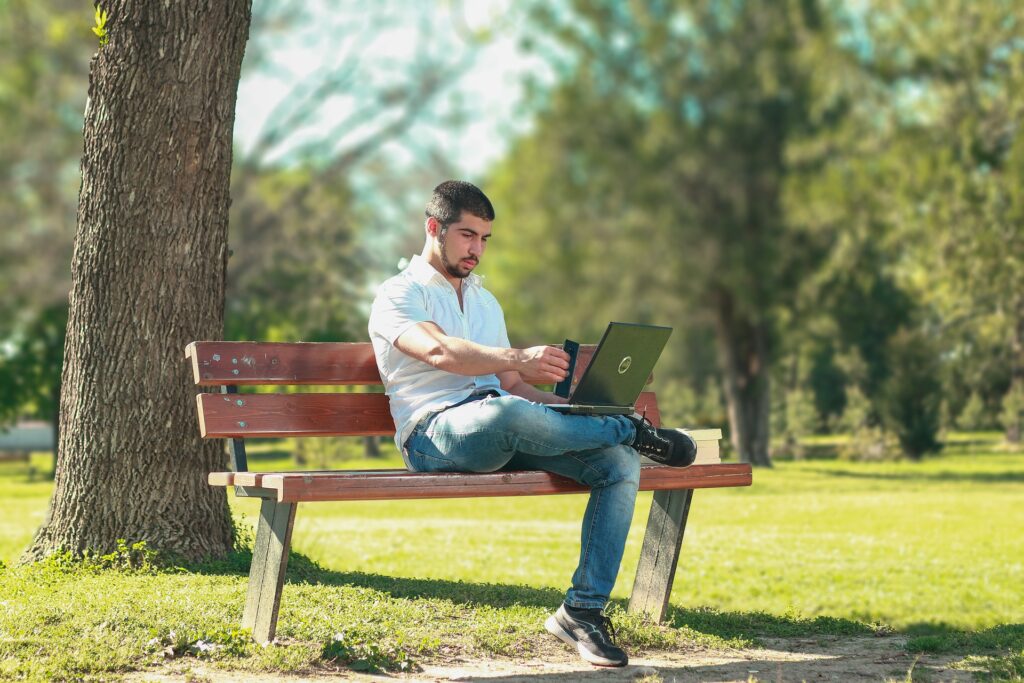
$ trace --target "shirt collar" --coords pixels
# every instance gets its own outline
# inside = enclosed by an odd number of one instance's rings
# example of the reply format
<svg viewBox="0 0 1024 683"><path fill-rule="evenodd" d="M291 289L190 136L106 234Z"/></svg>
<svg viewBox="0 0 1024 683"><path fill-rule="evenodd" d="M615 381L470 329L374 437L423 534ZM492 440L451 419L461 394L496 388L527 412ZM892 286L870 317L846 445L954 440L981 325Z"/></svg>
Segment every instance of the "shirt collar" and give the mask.
<svg viewBox="0 0 1024 683"><path fill-rule="evenodd" d="M447 280L424 258L420 254L416 254L411 259L406 270L416 281L422 284L427 284L431 282L436 278L443 283L448 284ZM471 273L464 279L467 284L471 286L478 287L482 286L483 276L475 273Z"/></svg>

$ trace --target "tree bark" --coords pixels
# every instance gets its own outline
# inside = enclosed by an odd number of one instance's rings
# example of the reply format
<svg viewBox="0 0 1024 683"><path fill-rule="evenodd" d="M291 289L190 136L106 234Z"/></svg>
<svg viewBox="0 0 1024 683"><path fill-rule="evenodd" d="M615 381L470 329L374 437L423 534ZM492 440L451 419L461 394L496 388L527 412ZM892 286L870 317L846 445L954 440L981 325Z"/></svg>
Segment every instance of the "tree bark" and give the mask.
<svg viewBox="0 0 1024 683"><path fill-rule="evenodd" d="M741 462L759 466L772 466L769 451L770 386L769 381L768 334L764 323L748 319L737 313L732 296L726 290L719 290L713 295L716 317L716 341L720 363L724 378L724 392L727 402L732 444Z"/></svg>
<svg viewBox="0 0 1024 683"><path fill-rule="evenodd" d="M183 347L191 340L221 338L223 323L232 133L239 72L249 28L250 0L143 3L107 1L109 42L92 59L84 128L84 149L60 410L60 429L55 489L47 517L24 557L34 560L56 551L112 550L120 537L192 559L225 554L232 545L232 527L224 489L207 486L205 473L225 465L222 443L201 443Z"/></svg>
<svg viewBox="0 0 1024 683"><path fill-rule="evenodd" d="M51 416L50 421L52 436L52 464L48 479L53 479L56 475L58 461L57 457L60 432L60 416L59 412L61 389L59 383L51 389L54 410L54 414Z"/></svg>

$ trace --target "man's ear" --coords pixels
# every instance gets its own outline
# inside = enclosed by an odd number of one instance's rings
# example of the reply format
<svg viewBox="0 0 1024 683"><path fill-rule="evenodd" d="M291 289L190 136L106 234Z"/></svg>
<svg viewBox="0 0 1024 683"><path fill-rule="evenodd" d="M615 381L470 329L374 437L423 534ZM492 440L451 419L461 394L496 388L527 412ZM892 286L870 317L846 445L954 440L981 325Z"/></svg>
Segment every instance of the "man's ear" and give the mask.
<svg viewBox="0 0 1024 683"><path fill-rule="evenodd" d="M427 235L431 237L436 238L438 234L440 227L440 222L436 218L431 216L426 219L425 226Z"/></svg>

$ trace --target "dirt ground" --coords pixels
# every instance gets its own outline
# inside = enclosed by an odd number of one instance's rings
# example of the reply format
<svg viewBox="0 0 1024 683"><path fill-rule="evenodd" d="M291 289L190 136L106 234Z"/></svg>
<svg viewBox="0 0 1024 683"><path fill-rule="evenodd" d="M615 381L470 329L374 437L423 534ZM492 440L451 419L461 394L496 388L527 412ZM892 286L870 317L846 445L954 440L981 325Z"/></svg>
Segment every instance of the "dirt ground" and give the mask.
<svg viewBox="0 0 1024 683"><path fill-rule="evenodd" d="M421 670L413 674L367 675L344 670L336 672L321 670L302 676L261 675L212 669L192 661L178 661L160 670L136 674L128 680L153 682L182 681L248 682L279 681L324 683L329 680L344 680L401 683L405 681L487 681L491 683L560 683L573 681L666 683L701 682L748 682L887 681L906 681L912 669L913 681L946 682L966 682L975 680L971 672L947 668L960 657L908 654L903 648L903 639L896 636L850 638L824 637L809 639L781 639L766 641L764 648L736 650L649 651L632 656L629 666L619 669L596 668L584 663L568 647L555 643L530 660L492 659L456 659L421 663Z"/></svg>

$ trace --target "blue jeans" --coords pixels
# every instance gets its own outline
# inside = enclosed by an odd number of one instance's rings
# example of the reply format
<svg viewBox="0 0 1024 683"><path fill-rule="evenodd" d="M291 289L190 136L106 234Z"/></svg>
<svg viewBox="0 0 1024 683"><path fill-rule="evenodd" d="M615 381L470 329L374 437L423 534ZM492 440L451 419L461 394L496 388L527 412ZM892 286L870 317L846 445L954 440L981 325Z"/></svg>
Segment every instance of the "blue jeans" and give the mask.
<svg viewBox="0 0 1024 683"><path fill-rule="evenodd" d="M580 560L565 600L568 605L578 608L604 608L616 579L633 513L639 483L640 461L638 453L629 446L635 435L635 426L623 416L606 417L566 415L514 396L476 397L422 419L405 443L412 469L423 472L491 472L499 470L539 469L559 474L592 488L582 527Z"/></svg>

